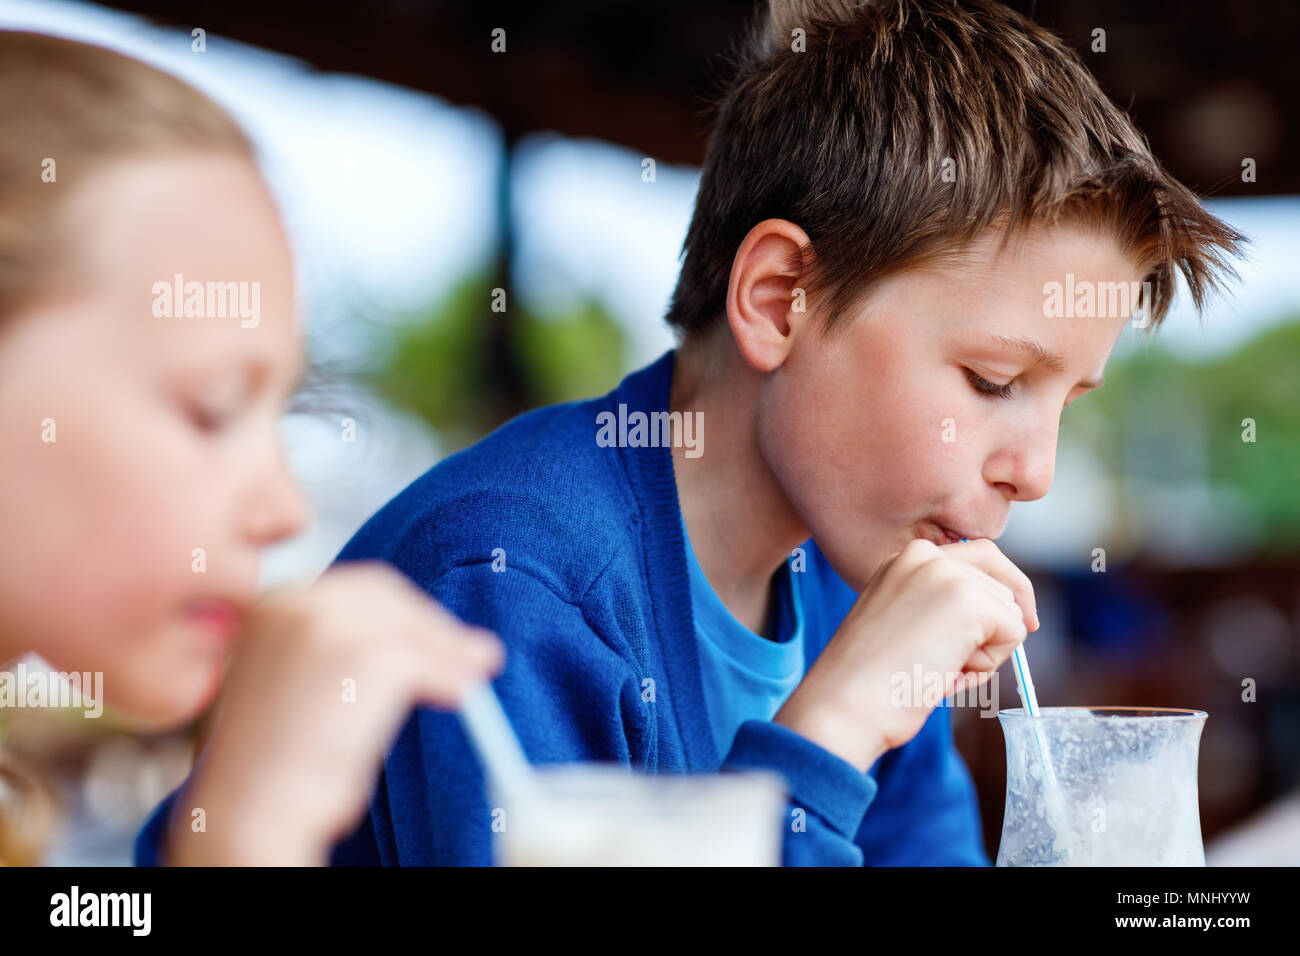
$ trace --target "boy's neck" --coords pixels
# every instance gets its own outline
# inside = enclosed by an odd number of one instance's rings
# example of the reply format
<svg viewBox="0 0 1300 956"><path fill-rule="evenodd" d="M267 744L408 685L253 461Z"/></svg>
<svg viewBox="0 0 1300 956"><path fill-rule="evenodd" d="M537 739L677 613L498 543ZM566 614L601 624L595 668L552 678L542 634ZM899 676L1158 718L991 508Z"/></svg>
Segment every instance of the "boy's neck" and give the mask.
<svg viewBox="0 0 1300 956"><path fill-rule="evenodd" d="M761 635L772 611L772 577L794 548L810 536L763 458L757 438L756 409L762 375L745 364L728 335L718 335L710 342L680 347L675 354L669 411L702 412L705 441L698 457L688 459L684 445L673 443L672 456L679 503L698 563L717 596L742 625Z"/></svg>

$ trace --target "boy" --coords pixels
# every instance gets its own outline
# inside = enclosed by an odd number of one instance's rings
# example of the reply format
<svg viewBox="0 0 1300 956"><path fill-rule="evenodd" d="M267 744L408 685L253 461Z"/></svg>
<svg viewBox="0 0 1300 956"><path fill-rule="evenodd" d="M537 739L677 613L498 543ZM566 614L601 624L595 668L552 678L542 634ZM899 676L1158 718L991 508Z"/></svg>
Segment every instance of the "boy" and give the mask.
<svg viewBox="0 0 1300 956"><path fill-rule="evenodd" d="M432 469L369 520L339 559L387 559L458 615L503 637L508 661L495 686L532 762L615 761L653 773L763 768L784 774L791 791L782 851L786 864L987 864L970 776L952 745L949 710L916 700L894 706L893 674L943 674L946 695L982 683L1038 623L1030 583L994 546L1013 501L1040 499L1049 489L1062 407L1100 384L1106 358L1133 309L1094 307L1144 283L1142 315L1155 324L1166 314L1178 267L1199 306L1242 239L1162 171L1127 118L1108 101L1072 52L1024 17L989 2L886 0L868 5L776 3L751 38L718 113L669 317L682 344L599 399L532 411ZM385 765L368 821L337 850L335 862L489 864L493 824L478 764L455 715L419 711L404 728ZM1072 289L1099 291L1064 318L1045 307L1045 289L1068 278ZM678 415L668 436L644 426L666 411Z"/></svg>

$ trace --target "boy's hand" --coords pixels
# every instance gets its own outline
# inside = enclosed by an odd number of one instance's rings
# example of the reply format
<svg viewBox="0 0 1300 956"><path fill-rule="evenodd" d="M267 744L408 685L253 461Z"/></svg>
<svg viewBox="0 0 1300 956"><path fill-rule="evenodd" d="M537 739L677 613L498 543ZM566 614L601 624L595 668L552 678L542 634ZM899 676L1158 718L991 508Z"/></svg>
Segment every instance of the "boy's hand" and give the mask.
<svg viewBox="0 0 1300 956"><path fill-rule="evenodd" d="M174 864L325 864L331 847L363 814L385 753L414 705L456 708L468 688L491 677L503 664L503 647L494 635L461 623L390 566L377 563L347 565L329 570L309 589L287 589L270 596L253 615L242 647L228 673L211 740L175 807L163 862ZM191 809L205 810L206 832L191 832Z"/></svg>
<svg viewBox="0 0 1300 956"><path fill-rule="evenodd" d="M925 683L942 678L943 697L982 684L1039 624L1030 580L987 538L942 546L917 538L881 566L820 656L774 719L865 771L884 753L909 741L920 729L938 701L916 702L924 688L915 688L903 705L890 702L895 693L894 675L905 675L909 687L919 662Z"/></svg>

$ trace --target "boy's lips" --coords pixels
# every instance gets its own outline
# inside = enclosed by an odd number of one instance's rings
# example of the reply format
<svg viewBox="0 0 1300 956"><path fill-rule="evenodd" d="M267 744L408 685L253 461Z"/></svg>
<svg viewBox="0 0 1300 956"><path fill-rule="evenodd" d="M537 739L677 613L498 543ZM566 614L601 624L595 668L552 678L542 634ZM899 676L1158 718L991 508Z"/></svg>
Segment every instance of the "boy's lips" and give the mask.
<svg viewBox="0 0 1300 956"><path fill-rule="evenodd" d="M975 533L969 533L953 529L945 523L932 519L927 519L924 526L927 533L919 536L926 537L938 545L957 543L964 539L973 539L982 536Z"/></svg>

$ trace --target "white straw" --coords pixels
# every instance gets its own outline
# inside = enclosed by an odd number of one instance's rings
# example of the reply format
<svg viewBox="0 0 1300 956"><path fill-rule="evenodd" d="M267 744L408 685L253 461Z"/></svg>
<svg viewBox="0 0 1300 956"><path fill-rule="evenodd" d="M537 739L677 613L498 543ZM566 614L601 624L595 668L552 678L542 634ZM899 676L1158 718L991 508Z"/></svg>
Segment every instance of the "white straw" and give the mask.
<svg viewBox="0 0 1300 956"><path fill-rule="evenodd" d="M460 715L471 741L475 747L486 772L502 795L514 797L526 796L536 788L533 771L494 690L489 683L482 683L467 693L460 709Z"/></svg>

